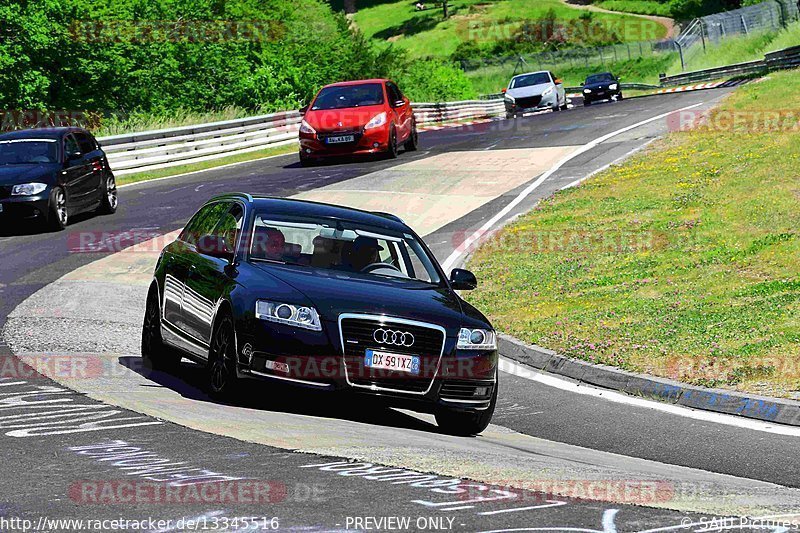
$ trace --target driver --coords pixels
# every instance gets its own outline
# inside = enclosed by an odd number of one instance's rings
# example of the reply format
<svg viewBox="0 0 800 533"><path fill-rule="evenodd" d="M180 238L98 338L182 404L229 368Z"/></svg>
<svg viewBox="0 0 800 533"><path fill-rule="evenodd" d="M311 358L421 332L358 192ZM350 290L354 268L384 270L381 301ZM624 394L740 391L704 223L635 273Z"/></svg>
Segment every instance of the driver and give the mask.
<svg viewBox="0 0 800 533"><path fill-rule="evenodd" d="M360 271L369 265L380 262L380 256L379 252L383 249L375 238L359 236L354 241L349 261L351 268L355 271Z"/></svg>

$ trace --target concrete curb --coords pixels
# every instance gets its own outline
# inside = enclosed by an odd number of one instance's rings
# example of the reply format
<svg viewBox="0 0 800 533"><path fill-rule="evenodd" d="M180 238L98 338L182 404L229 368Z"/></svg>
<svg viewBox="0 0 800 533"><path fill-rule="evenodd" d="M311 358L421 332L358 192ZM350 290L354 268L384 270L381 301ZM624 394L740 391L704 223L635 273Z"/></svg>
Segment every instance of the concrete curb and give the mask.
<svg viewBox="0 0 800 533"><path fill-rule="evenodd" d="M793 426L800 426L800 402L789 400L772 398L726 390L705 388L643 374L639 374L603 365L589 363L562 356L553 351L533 345L528 345L508 335L498 333L498 347L501 354L508 358L546 372L570 378L580 382L633 395L691 408Z"/></svg>

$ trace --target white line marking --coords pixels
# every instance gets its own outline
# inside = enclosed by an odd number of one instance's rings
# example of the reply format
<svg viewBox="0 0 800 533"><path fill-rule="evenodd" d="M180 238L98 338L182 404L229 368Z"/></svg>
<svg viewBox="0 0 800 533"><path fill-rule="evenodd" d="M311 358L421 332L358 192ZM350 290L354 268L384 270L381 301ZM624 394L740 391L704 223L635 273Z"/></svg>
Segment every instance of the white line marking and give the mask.
<svg viewBox="0 0 800 533"><path fill-rule="evenodd" d="M481 512L477 515L487 516L505 513L516 512L520 512L530 510L542 509L546 508L557 507L568 504L566 501L561 501L545 500L547 504L517 508L504 509L493 511Z"/></svg>
<svg viewBox="0 0 800 533"><path fill-rule="evenodd" d="M554 376L519 364L506 358L500 358L500 370L509 374L573 393L600 398L612 402L655 410L700 421L715 423L746 429L785 436L800 437L800 428L780 425L714 412L690 409L686 407L649 400L609 390L595 388L590 385L581 384Z"/></svg>
<svg viewBox="0 0 800 533"><path fill-rule="evenodd" d="M654 121L662 119L674 113L702 106L703 102L658 115L602 136L590 142L563 158L527 187L513 200L463 242L443 263L442 267L445 272L449 271L455 265L459 258L487 233L490 229L558 170L572 159L594 148L603 142L616 136Z"/></svg>

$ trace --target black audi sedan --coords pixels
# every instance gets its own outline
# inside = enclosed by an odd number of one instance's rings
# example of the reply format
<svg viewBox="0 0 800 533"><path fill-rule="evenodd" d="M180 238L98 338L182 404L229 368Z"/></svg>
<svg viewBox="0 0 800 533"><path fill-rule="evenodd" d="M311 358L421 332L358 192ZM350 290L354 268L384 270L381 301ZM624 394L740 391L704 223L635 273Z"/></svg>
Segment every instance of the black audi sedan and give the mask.
<svg viewBox="0 0 800 533"><path fill-rule="evenodd" d="M0 224L31 220L41 222L56 230L61 230L67 225L71 216L83 212L94 210L103 214L113 214L118 204L116 183L105 154L93 136L85 129L69 127L22 130L0 135Z"/></svg>
<svg viewBox="0 0 800 533"><path fill-rule="evenodd" d="M597 101L604 100L622 100L623 96L619 78L608 72L588 76L582 85L583 91L584 106L588 106Z"/></svg>
<svg viewBox="0 0 800 533"><path fill-rule="evenodd" d="M315 389L365 394L366 401L433 413L443 431L463 435L477 434L489 424L497 398L498 360L495 332L486 318L454 291L476 288L475 275L457 268L447 277L423 241L396 216L318 203L231 193L211 199L192 217L177 239L162 250L148 294L142 336L142 356L147 366L174 372L183 356L206 367L208 393L220 399L241 392L240 379L274 380Z"/></svg>

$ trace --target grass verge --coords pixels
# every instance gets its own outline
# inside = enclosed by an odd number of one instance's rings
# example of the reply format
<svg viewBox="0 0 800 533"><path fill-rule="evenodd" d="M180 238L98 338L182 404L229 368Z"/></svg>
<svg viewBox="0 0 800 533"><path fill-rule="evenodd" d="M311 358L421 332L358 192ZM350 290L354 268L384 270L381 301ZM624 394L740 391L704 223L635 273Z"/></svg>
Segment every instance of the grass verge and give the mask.
<svg viewBox="0 0 800 533"><path fill-rule="evenodd" d="M781 397L800 397L800 190L800 140L797 110L786 110L800 87L800 70L771 75L766 81L744 85L709 116L711 126L672 133L644 152L574 188L557 193L498 234L475 253L469 264L483 284L467 298L488 313L497 328L525 341L548 347L568 356L707 386L731 388Z"/></svg>
<svg viewBox="0 0 800 533"><path fill-rule="evenodd" d="M245 162L268 157L293 153L297 152L297 147L294 143L290 145L275 147L257 151L234 155L222 158L161 169L126 175L121 176L117 178L118 185L122 185L193 172L210 169L229 164Z"/></svg>

